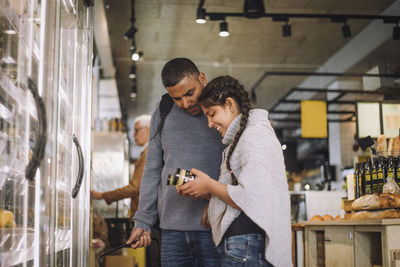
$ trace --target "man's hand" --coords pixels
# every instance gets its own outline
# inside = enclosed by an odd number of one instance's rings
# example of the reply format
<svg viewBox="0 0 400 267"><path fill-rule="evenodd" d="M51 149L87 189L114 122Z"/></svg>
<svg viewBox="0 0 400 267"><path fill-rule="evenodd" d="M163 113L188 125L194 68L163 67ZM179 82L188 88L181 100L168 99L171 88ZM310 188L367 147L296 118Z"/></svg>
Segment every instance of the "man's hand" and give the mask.
<svg viewBox="0 0 400 267"><path fill-rule="evenodd" d="M143 229L139 228L135 228L131 233L130 237L126 243L126 244L132 243L132 244L131 247L135 249L135 248L140 247L145 247L150 245L151 243L151 237L150 232L144 231ZM137 242L133 243L131 242L135 241Z"/></svg>
<svg viewBox="0 0 400 267"><path fill-rule="evenodd" d="M92 190L91 189L90 194L92 199L96 199L99 200L103 199L103 193L101 192L96 191Z"/></svg>
<svg viewBox="0 0 400 267"><path fill-rule="evenodd" d="M201 221L202 226L206 228L210 228L210 225L208 217L208 210L209 204L207 204L204 209L203 212L202 216Z"/></svg>

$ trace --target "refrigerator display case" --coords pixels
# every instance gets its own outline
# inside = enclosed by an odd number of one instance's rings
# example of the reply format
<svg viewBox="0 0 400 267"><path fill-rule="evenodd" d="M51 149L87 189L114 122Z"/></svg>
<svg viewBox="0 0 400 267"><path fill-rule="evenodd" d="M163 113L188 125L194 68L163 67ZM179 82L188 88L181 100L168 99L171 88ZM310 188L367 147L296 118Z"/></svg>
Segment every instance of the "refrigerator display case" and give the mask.
<svg viewBox="0 0 400 267"><path fill-rule="evenodd" d="M0 253L0 266L89 266L90 167L91 135L92 53L93 36L91 8L84 6L84 1L72 0L0 0Z"/></svg>

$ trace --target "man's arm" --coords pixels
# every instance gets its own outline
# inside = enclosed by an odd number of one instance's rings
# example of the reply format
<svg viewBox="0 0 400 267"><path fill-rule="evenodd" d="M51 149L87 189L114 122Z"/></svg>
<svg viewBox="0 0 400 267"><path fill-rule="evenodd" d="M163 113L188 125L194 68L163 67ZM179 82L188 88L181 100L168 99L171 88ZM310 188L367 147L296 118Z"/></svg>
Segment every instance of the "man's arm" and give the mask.
<svg viewBox="0 0 400 267"><path fill-rule="evenodd" d="M158 216L157 206L158 194L158 187L161 179L161 175L163 164L163 154L159 133L154 138L149 140L149 145L142 180L140 185L139 202L139 206L134 218L135 224L135 228L140 228L150 233L150 226L153 226L157 222ZM160 120L159 110L158 107L152 116L150 130L150 138L153 137L156 131Z"/></svg>

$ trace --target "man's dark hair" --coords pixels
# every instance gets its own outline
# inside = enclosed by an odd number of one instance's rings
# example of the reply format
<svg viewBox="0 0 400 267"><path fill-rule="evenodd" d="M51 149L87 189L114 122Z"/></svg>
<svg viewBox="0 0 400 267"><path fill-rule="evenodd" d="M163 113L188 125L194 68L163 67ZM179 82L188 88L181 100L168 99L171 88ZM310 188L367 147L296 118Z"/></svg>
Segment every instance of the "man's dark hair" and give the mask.
<svg viewBox="0 0 400 267"><path fill-rule="evenodd" d="M196 79L200 73L198 69L194 63L190 60L186 58L175 58L166 63L162 70L161 75L162 81L164 86L167 87L175 86L177 84L186 76L195 75Z"/></svg>

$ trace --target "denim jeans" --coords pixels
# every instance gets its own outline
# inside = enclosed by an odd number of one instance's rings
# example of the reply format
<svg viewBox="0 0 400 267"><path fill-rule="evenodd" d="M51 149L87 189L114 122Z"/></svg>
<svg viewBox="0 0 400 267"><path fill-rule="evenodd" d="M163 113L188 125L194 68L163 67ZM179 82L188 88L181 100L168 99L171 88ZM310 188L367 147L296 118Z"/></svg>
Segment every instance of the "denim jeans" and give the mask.
<svg viewBox="0 0 400 267"><path fill-rule="evenodd" d="M274 266L265 260L265 238L258 234L247 234L243 235L232 236L224 239L217 248L221 263L221 267L240 266L255 267L257 266L270 267Z"/></svg>
<svg viewBox="0 0 400 267"><path fill-rule="evenodd" d="M220 267L217 250L213 242L211 234L209 231L183 231L161 230L161 263L163 267L200 267L198 266L207 267Z"/></svg>

